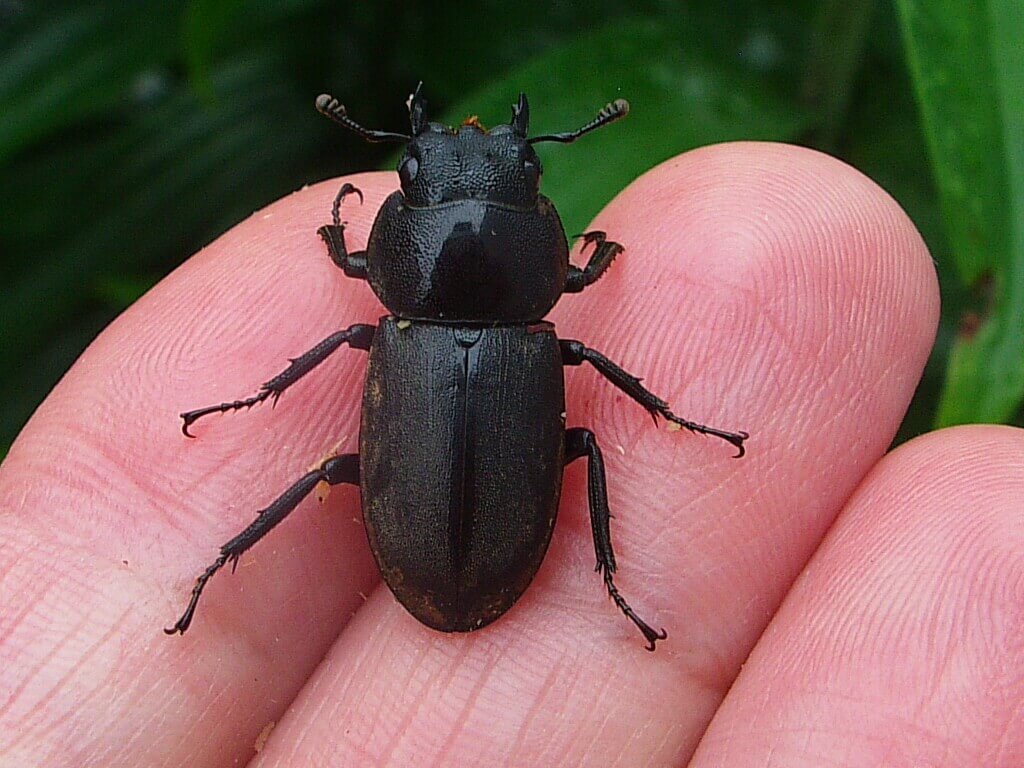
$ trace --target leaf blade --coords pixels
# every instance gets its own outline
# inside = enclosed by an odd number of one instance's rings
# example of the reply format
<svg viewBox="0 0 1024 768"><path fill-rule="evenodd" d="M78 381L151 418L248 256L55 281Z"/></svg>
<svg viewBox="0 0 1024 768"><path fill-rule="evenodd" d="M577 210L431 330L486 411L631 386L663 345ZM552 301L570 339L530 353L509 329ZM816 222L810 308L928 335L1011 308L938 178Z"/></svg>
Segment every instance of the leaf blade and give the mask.
<svg viewBox="0 0 1024 768"><path fill-rule="evenodd" d="M974 9L977 5L959 0L897 0L908 58L949 234L962 280L968 285L996 266L1007 248L1008 235L1004 202L1007 184L1001 157L990 150L1002 145L1002 127L999 120L998 94L994 82L990 40L985 17Z"/></svg>
<svg viewBox="0 0 1024 768"><path fill-rule="evenodd" d="M990 286L990 295L982 317L967 315L950 353L947 374L936 417L936 426L982 421L1004 422L1010 420L1024 401L1024 209L1024 56L1015 37L1024 26L1024 9L1012 0L988 0L982 13L977 5L959 0L942 0L926 5L918 0L898 0L911 66L953 253L961 276L968 285Z"/></svg>

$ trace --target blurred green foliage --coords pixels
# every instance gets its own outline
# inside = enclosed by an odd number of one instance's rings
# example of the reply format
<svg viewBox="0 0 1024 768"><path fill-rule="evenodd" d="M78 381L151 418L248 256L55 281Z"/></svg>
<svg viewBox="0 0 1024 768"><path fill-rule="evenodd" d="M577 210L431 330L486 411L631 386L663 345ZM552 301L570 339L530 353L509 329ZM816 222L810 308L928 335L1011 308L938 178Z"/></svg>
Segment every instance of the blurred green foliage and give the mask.
<svg viewBox="0 0 1024 768"><path fill-rule="evenodd" d="M696 146L740 137L798 142L836 154L870 174L899 200L924 233L941 272L944 306L939 342L901 434L903 438L942 423L983 419L1019 422L1024 391L1024 52L1024 7L1016 0L845 0L695 0L689 3L592 0L571 4L480 0L472 4L383 2L338 4L314 0L222 0L40 3L0 0L0 259L4 268L0 310L0 449L5 447L66 368L108 321L178 263L249 213L305 183L390 162L389 148L345 140L312 110L312 98L322 91L336 93L363 124L389 129L405 125L403 96L422 79L434 112L455 123L472 111L489 124L506 119L517 92L529 92L536 131L565 130L620 94L632 100L629 145L599 131L569 152L546 155L546 190L576 232L624 185L658 161Z"/></svg>
<svg viewBox="0 0 1024 768"><path fill-rule="evenodd" d="M1024 25L1024 5L1018 0L992 0L979 4L953 0L937 0L926 5L915 0L898 0L909 56L953 260L962 282L986 292L985 305L976 313L953 344L937 420L942 425L976 420L1006 421L1019 411L1024 394L1024 50L1020 43Z"/></svg>

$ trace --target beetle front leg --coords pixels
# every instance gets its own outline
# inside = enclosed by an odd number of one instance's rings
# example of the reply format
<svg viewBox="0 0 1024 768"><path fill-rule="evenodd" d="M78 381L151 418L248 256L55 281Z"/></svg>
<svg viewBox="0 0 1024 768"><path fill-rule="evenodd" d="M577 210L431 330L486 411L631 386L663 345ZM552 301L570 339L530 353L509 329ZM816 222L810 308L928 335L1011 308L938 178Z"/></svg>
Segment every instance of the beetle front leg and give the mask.
<svg viewBox="0 0 1024 768"><path fill-rule="evenodd" d="M366 250L348 254L344 234L345 226L340 219L340 206L345 197L351 194L357 194L362 204L363 198L361 191L349 183L345 183L341 188L335 198L332 208L332 224L321 226L317 231L327 246L332 261L345 272L347 276L359 279L367 279L367 273Z"/></svg>
<svg viewBox="0 0 1024 768"><path fill-rule="evenodd" d="M666 630L656 631L640 618L620 594L613 581L616 565L610 534L610 514L603 457L593 432L584 428L572 428L565 431L565 465L583 456L588 457L588 495L594 543L597 560L596 570L602 573L609 595L618 607L640 630L648 642L647 650L653 651L657 641L667 638Z"/></svg>
<svg viewBox="0 0 1024 768"><path fill-rule="evenodd" d="M274 405L285 390L318 365L333 352L346 342L354 349L369 350L376 327L372 325L357 324L331 335L300 357L292 359L288 368L280 374L264 383L256 395L249 398L193 410L180 414L183 421L182 430L187 437L195 437L189 431L189 427L199 418L212 413L219 413L251 407L271 397Z"/></svg>
<svg viewBox="0 0 1024 768"><path fill-rule="evenodd" d="M596 350L587 347L579 341L569 340L560 340L561 351L564 365L580 365L584 362L588 362L594 366L596 370L649 412L655 420L660 416L681 427L695 433L715 436L727 441L739 450L733 458L741 458L745 453L744 441L749 437L749 433L727 431L683 419L672 413L667 403L642 386L639 378L633 376Z"/></svg>
<svg viewBox="0 0 1024 768"><path fill-rule="evenodd" d="M583 234L584 250L592 243L597 243L596 247L587 264L583 269L570 265L564 292L569 293L581 292L585 288L598 280L613 262L616 256L624 250L621 244L608 240L605 231L592 231Z"/></svg>
<svg viewBox="0 0 1024 768"><path fill-rule="evenodd" d="M334 486L341 483L359 485L359 454L345 454L325 460L320 467L308 473L288 489L267 508L258 512L256 519L238 535L221 547L219 557L198 577L186 610L173 626L164 630L166 634L184 633L190 625L200 597L209 579L230 561L233 573L241 555L256 543L294 510L303 499L322 481Z"/></svg>

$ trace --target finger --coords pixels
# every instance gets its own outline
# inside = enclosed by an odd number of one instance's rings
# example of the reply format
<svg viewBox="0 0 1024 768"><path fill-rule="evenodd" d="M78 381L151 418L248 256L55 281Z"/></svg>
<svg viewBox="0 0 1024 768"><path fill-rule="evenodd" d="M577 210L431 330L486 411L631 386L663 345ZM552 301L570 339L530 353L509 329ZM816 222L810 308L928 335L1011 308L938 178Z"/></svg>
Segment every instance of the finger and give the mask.
<svg viewBox="0 0 1024 768"><path fill-rule="evenodd" d="M913 441L884 459L856 493L794 587L748 661L701 744L694 766L763 766L768 753L781 766L1014 766L1024 764L1024 644L1021 640L1024 617L1024 530L1021 525L1021 501L1024 497L1024 430L995 427L969 427L934 433Z"/></svg>
<svg viewBox="0 0 1024 768"><path fill-rule="evenodd" d="M937 315L936 281L927 251L908 219L880 189L852 169L823 155L788 146L741 144L710 148L678 157L645 175L616 198L593 225L627 247L607 275L580 297L565 296L554 314L560 337L580 339L622 365L688 418L751 433L746 459L733 461L731 445L654 427L644 411L587 367L568 371L568 424L592 427L605 450L620 591L652 626L669 630L669 638L648 655L642 638L606 597L594 561L582 465L569 468L552 548L531 589L501 621L468 636L443 636L416 625L381 588L351 624L272 736L259 765L344 764L678 765L685 761L770 616L849 494L889 444L910 399L933 339Z"/></svg>
<svg viewBox="0 0 1024 768"><path fill-rule="evenodd" d="M181 436L179 412L245 396L323 338L355 322L375 322L381 311L364 282L346 279L331 263L315 229L329 220L336 181L301 191L255 214L202 251L133 306L95 341L39 410L11 450L0 477L3 616L0 620L0 690L15 692L0 712L0 733L12 736L6 748L26 765L218 765L246 756L265 723L275 720L378 577L364 541L356 489L339 485L322 508L310 500L241 559L236 575L225 569L212 578L188 635L170 638L162 632L183 610L195 578L217 555L218 547L249 524L256 513L340 442L339 452L355 451L365 353L343 348L285 393L277 407L209 417L193 425L194 441ZM365 194L365 206L348 200L343 208L351 246L363 245L376 209L395 183L393 173L352 177Z"/></svg>

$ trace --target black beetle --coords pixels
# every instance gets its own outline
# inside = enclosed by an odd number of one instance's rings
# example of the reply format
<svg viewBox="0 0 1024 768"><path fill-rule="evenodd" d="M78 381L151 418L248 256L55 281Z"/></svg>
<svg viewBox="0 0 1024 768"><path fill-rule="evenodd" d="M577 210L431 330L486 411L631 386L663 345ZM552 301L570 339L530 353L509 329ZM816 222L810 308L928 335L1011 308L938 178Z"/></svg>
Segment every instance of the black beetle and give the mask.
<svg viewBox="0 0 1024 768"><path fill-rule="evenodd" d="M206 581L229 561L234 569L240 556L280 522L320 483L360 485L367 537L385 582L405 608L424 624L441 631L473 631L506 613L527 588L545 555L556 518L564 465L587 456L589 501L598 569L615 604L642 632L651 651L667 633L655 631L632 610L612 582L616 565L611 543L604 463L594 432L582 427L566 429L563 366L587 362L650 413L690 431L724 438L743 456L746 433L723 431L677 417L635 377L598 352L577 341L557 339L553 325L543 320L562 294L579 292L599 279L623 248L596 230L581 236L594 249L584 269L571 265L565 232L552 202L539 193L542 165L532 145L545 140L566 143L628 114L628 102L620 99L604 107L595 119L575 131L528 137L529 105L521 93L510 123L487 131L472 117L456 130L427 120L419 86L408 102L412 135L365 129L348 117L344 107L327 94L316 99L317 110L371 142L395 141L407 144L398 169L402 189L388 197L376 218L365 251L348 253L339 208L349 194L363 195L350 184L343 184L333 204L333 223L318 229L335 264L350 277L365 279L391 314L374 326L359 324L331 335L263 385L254 397L183 413L183 433L202 415L246 408L279 395L344 344L370 353L362 404L359 453L333 456L297 481L220 550L220 556L199 576L187 608L167 634L187 631Z"/></svg>

